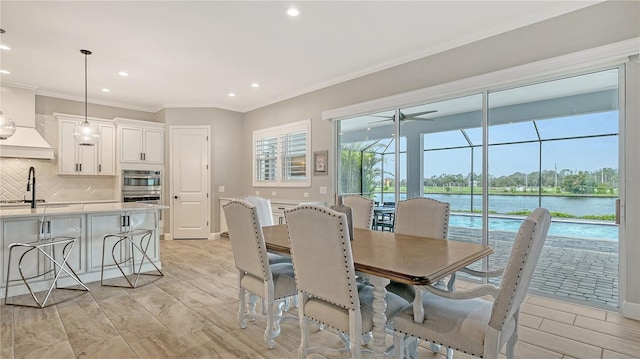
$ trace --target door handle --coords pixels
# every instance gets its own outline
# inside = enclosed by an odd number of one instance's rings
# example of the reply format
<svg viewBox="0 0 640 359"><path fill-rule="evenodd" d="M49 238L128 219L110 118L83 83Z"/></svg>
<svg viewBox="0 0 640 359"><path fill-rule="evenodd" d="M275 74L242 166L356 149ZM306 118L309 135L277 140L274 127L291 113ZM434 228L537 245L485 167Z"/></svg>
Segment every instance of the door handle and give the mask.
<svg viewBox="0 0 640 359"><path fill-rule="evenodd" d="M174 198L175 199L179 199L179 196L175 195Z"/></svg>

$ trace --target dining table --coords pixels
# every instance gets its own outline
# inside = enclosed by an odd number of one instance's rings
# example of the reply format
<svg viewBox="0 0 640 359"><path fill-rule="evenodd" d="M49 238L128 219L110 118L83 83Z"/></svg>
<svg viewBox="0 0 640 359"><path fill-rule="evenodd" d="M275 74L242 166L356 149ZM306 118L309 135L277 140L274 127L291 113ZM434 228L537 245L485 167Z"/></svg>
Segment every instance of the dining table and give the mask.
<svg viewBox="0 0 640 359"><path fill-rule="evenodd" d="M493 253L492 247L473 243L450 240L414 236L382 231L354 228L354 237L351 242L352 252L355 270L360 274L366 276L373 287L374 300L373 305L374 313L373 320L374 326L372 331L374 358L384 358L386 348L385 339L386 335L385 328L387 320L385 313L386 305L386 286L391 280L415 286L428 286L466 266ZM262 227L263 235L267 249L285 254L290 254L289 238L286 224ZM414 305L414 310L421 310L423 305Z"/></svg>

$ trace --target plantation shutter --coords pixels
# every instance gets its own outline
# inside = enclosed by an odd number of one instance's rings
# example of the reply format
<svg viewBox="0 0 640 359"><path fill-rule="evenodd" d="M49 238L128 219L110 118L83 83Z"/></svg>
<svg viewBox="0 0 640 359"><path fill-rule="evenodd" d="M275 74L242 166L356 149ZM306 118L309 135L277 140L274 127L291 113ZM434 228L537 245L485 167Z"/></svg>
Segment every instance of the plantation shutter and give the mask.
<svg viewBox="0 0 640 359"><path fill-rule="evenodd" d="M286 125L253 132L254 168L253 186L262 186L302 187L311 185L310 168L310 153L311 149L310 138L310 119Z"/></svg>

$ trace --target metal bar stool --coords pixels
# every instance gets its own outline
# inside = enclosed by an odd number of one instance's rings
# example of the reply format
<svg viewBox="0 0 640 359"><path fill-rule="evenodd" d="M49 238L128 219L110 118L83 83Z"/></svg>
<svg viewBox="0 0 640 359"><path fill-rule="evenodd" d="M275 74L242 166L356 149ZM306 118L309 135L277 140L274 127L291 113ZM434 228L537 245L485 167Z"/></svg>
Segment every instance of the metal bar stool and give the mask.
<svg viewBox="0 0 640 359"><path fill-rule="evenodd" d="M8 245L9 250L7 276L4 301L5 305L9 305L45 308L54 288L57 289L78 290L88 292L89 288L83 283L68 262L69 257L76 242L79 237L65 236L61 236L46 238L43 236L45 223L51 223L44 220L44 215L40 222L39 228L38 240L26 243L12 243ZM9 303L7 300L9 296L10 282L22 281L27 288L36 305L31 305L13 302ZM41 255L48 260L51 267L46 269L42 272L38 269L34 275L29 276L25 275L23 268L23 261L26 258L33 259L33 256L26 256L30 253L34 253L38 256ZM40 302L28 281L36 278L45 277L53 272L53 278L44 298ZM13 255L13 250L17 248L27 248L20 256L18 262L18 271L20 275L20 279L11 279L11 262ZM66 273L70 279L74 280L81 287L79 288L58 286L58 281L62 272ZM62 246L62 259L56 259L56 247ZM47 233L50 233L50 224L49 226Z"/></svg>
<svg viewBox="0 0 640 359"><path fill-rule="evenodd" d="M109 233L103 236L103 245L101 271L101 286L137 288L139 275L146 275L162 277L165 276L147 254L148 249L156 229L151 229L135 228L131 223L130 215L121 216L123 231L116 233ZM104 276L104 269L111 266L117 267L123 278L127 281L128 285L111 284L105 283ZM107 246L107 242L112 239L116 239L111 249L111 256L113 260L113 264L105 264L105 254ZM151 273L143 273L142 268L146 260L156 269ZM129 263L131 272L134 276L133 283L123 269ZM128 247L129 251L123 259L121 255L123 247L120 243L124 243ZM157 227L157 216L154 212L154 228ZM140 255L139 264L136 264L136 252Z"/></svg>

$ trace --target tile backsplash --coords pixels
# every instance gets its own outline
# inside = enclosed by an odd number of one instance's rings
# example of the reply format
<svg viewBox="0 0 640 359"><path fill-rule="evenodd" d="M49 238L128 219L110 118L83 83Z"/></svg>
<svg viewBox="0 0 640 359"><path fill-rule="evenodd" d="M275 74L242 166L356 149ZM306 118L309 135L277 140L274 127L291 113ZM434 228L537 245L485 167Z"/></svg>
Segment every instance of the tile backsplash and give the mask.
<svg viewBox="0 0 640 359"><path fill-rule="evenodd" d="M0 200L18 200L31 197L31 193L26 191L29 167L33 166L36 170L36 194L38 199L43 199L48 202L92 201L113 200L120 200L120 196L116 193L118 176L92 176L58 175L58 159L50 160L15 158L0 158ZM58 146L57 122L53 116L36 115L36 128L53 148Z"/></svg>
<svg viewBox="0 0 640 359"><path fill-rule="evenodd" d="M57 160L22 159L14 158L0 158L0 200L12 200L30 198L31 193L26 191L29 167L33 166L36 170L36 194L38 199L44 199L48 202L86 201L119 200L119 196L116 196L117 176L86 176L58 175Z"/></svg>

